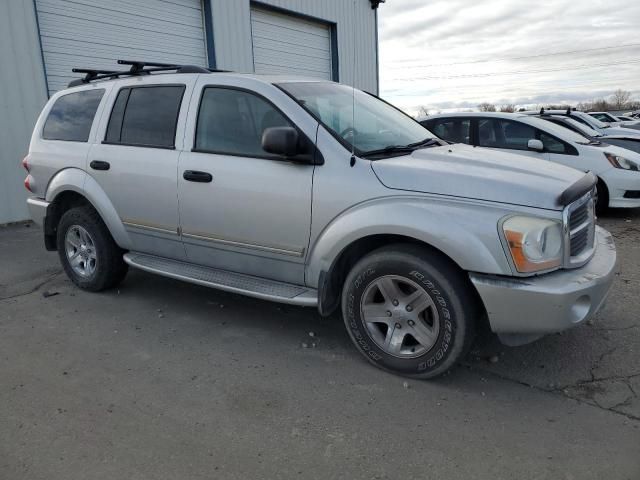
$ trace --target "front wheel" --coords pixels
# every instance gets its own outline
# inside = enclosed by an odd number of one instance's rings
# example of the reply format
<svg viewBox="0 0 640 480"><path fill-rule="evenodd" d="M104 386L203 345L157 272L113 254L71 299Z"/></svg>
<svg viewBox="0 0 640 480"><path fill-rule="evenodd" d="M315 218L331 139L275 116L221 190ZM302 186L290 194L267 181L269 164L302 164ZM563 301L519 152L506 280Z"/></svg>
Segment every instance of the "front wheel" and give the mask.
<svg viewBox="0 0 640 480"><path fill-rule="evenodd" d="M479 303L466 276L446 258L436 252L411 245L395 245L375 251L363 258L353 267L344 284L342 298L343 317L348 331L356 347L373 364L383 369L407 376L422 378L430 378L444 373L466 354L471 344L476 320L479 314Z"/></svg>
<svg viewBox="0 0 640 480"><path fill-rule="evenodd" d="M607 212L609 205L609 195L608 190L606 185L602 179L598 179L596 187L596 213L599 215L605 214Z"/></svg>

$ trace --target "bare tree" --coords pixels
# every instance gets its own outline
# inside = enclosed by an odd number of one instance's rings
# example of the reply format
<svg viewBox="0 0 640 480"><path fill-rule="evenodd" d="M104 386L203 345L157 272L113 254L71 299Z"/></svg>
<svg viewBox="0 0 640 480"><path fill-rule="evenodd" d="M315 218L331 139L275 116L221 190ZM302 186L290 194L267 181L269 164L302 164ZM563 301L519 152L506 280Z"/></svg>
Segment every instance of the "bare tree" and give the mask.
<svg viewBox="0 0 640 480"><path fill-rule="evenodd" d="M578 111L587 112L593 109L593 105L592 102L579 102L576 106L576 107Z"/></svg>
<svg viewBox="0 0 640 480"><path fill-rule="evenodd" d="M427 117L429 115L429 111L427 106L422 105L418 107L418 111L417 116L419 118L423 117Z"/></svg>
<svg viewBox="0 0 640 480"><path fill-rule="evenodd" d="M617 89L611 97L611 102L614 108L618 110L622 110L622 109L626 108L631 99L631 92L620 89Z"/></svg>
<svg viewBox="0 0 640 480"><path fill-rule="evenodd" d="M501 112L511 113L515 112L515 105L511 104L505 104L507 105L502 105L499 110Z"/></svg>
<svg viewBox="0 0 640 480"><path fill-rule="evenodd" d="M496 106L493 104L486 102L482 102L484 103L480 103L477 107L481 112L496 112Z"/></svg>
<svg viewBox="0 0 640 480"><path fill-rule="evenodd" d="M591 109L593 111L607 111L611 108L610 107L609 103L604 99L597 99L592 102Z"/></svg>

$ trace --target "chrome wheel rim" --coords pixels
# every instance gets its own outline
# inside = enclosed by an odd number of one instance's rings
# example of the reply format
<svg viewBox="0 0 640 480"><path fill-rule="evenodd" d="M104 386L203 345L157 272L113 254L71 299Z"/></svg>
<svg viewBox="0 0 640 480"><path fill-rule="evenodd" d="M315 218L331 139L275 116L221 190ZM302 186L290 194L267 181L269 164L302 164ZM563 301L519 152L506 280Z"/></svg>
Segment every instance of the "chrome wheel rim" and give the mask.
<svg viewBox="0 0 640 480"><path fill-rule="evenodd" d="M393 275L386 275L376 279L367 286L361 299L361 313L368 332L373 341L386 353L393 356L403 358L412 358L420 356L429 351L436 343L439 332L439 315L433 299L423 287L407 278Z"/></svg>
<svg viewBox="0 0 640 480"><path fill-rule="evenodd" d="M78 225L73 225L67 231L65 238L65 250L68 262L74 272L82 277L89 277L94 274L97 266L97 256L94 241L86 229Z"/></svg>

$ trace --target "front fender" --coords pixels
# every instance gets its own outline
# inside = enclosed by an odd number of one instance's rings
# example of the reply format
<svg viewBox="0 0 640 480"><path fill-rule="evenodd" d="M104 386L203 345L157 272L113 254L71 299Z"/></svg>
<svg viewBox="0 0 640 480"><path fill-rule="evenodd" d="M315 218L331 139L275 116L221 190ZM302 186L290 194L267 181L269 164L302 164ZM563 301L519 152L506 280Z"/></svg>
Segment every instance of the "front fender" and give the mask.
<svg viewBox="0 0 640 480"><path fill-rule="evenodd" d="M53 202L58 195L66 191L73 191L83 196L89 201L99 214L109 230L116 243L123 249L129 249L131 245L129 236L125 229L123 224L112 203L100 185L89 175L85 171L75 168L68 168L57 173L51 180L47 188L46 199L49 202Z"/></svg>
<svg viewBox="0 0 640 480"><path fill-rule="evenodd" d="M310 251L306 274L307 283L310 287L318 288L320 274L329 270L342 251L355 241L373 235L399 235L423 242L439 250L450 257L462 270L511 276L512 271L504 252L498 234L498 220L508 212L503 206L487 203L480 204L462 200L404 196L378 199L360 204L340 214L319 234Z"/></svg>

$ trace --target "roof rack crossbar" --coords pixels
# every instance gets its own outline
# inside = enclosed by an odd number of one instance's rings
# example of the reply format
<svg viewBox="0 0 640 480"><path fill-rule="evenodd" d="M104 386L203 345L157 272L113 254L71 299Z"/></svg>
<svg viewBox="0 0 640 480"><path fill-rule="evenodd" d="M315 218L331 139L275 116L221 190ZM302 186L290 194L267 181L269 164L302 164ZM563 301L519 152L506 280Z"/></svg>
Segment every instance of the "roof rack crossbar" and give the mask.
<svg viewBox="0 0 640 480"><path fill-rule="evenodd" d="M147 75L154 72L170 71L174 70L178 73L209 73L215 71L206 68L192 65L184 65L154 62L135 61L127 60L117 60L117 64L130 66L129 70L117 71L109 70L74 68L71 70L75 73L85 73L85 78L73 80L69 83L69 87L77 86L97 80L119 78L122 76L130 76Z"/></svg>

